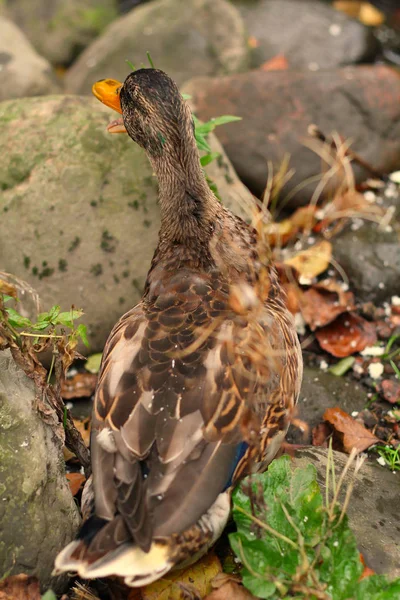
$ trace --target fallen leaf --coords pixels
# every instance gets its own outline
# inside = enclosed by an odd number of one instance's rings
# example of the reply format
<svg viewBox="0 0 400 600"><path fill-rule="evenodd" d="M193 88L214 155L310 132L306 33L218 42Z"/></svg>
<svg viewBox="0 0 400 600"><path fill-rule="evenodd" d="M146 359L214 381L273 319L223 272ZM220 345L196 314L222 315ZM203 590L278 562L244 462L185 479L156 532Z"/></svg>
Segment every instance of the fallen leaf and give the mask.
<svg viewBox="0 0 400 600"><path fill-rule="evenodd" d="M64 380L61 386L61 396L66 400L74 398L90 397L94 392L97 381L97 375L93 373L79 373L71 378L68 378Z"/></svg>
<svg viewBox="0 0 400 600"><path fill-rule="evenodd" d="M89 417L82 420L74 419L73 421L76 428L80 433L83 439L86 446L88 447L90 443L90 429L91 421L90 417Z"/></svg>
<svg viewBox="0 0 400 600"><path fill-rule="evenodd" d="M332 246L330 242L324 240L284 261L285 264L294 267L299 274L308 279L312 279L325 271L328 267L330 263L332 255Z"/></svg>
<svg viewBox="0 0 400 600"><path fill-rule="evenodd" d="M316 219L315 215L317 208L309 205L307 206L298 208L290 217L278 222L270 222L265 225L265 231L268 241L271 246L283 246L300 232L311 231L316 223Z"/></svg>
<svg viewBox="0 0 400 600"><path fill-rule="evenodd" d="M316 331L315 335L322 349L339 358L344 358L362 350L366 347L372 345L377 341L374 325L353 312L347 313L347 312L340 315L335 321L324 327Z"/></svg>
<svg viewBox="0 0 400 600"><path fill-rule="evenodd" d="M386 379L381 382L381 386L383 397L389 402L393 404L400 402L400 381L398 380Z"/></svg>
<svg viewBox="0 0 400 600"><path fill-rule="evenodd" d="M360 580L375 574L375 572L370 568L366 565L365 560L362 554L360 552L360 560L364 568L364 569L360 577Z"/></svg>
<svg viewBox="0 0 400 600"><path fill-rule="evenodd" d="M102 355L102 353L95 353L97 354L90 355L87 359L86 363L85 364L85 369L91 373L95 373L96 374L99 372L101 363Z"/></svg>
<svg viewBox="0 0 400 600"><path fill-rule="evenodd" d="M325 326L335 320L336 317L344 312L348 312L354 308L354 295L350 292L343 292L343 289L339 292L330 290L321 286L314 286L301 294L299 301L300 310L305 321L310 327L312 331Z"/></svg>
<svg viewBox="0 0 400 600"><path fill-rule="evenodd" d="M222 571L221 565L219 559L211 552L204 557L199 561L190 567L168 574L161 579L143 588L142 589L142 600L182 600L182 588L194 591L202 598L211 593L212 589L211 582L217 574Z"/></svg>
<svg viewBox="0 0 400 600"><path fill-rule="evenodd" d="M331 429L327 423L320 423L312 429L312 445L315 446L327 447L327 439L331 433Z"/></svg>
<svg viewBox="0 0 400 600"><path fill-rule="evenodd" d="M278 54L269 60L263 63L259 68L260 70L265 71L271 71L288 70L289 64L284 54Z"/></svg>
<svg viewBox="0 0 400 600"><path fill-rule="evenodd" d="M215 590L204 599L206 600L256 600L258 599L254 596L242 585L233 581L229 581L223 585L219 588Z"/></svg>
<svg viewBox="0 0 400 600"><path fill-rule="evenodd" d="M324 217L314 228L314 232L326 232L329 228L329 233L330 237L338 233L345 225L350 218L367 219L383 217L384 211L382 207L371 203L366 199L364 195L351 188L343 193L337 194L332 201L325 205L323 209Z"/></svg>
<svg viewBox="0 0 400 600"><path fill-rule="evenodd" d="M66 475L70 488L72 495L75 496L80 490L82 488L85 481L86 480L84 475L80 473L72 472L74 473L67 473Z"/></svg>
<svg viewBox="0 0 400 600"><path fill-rule="evenodd" d="M343 446L346 452L350 453L353 448L357 450L357 452L362 452L371 446L381 441L360 423L358 422L347 413L337 406L326 410L323 416L324 420L329 422L334 427L335 431L341 434Z"/></svg>
<svg viewBox="0 0 400 600"><path fill-rule="evenodd" d="M14 298L17 298L17 291L15 286L7 282L2 279L0 279L0 294L4 294Z"/></svg>
<svg viewBox="0 0 400 600"><path fill-rule="evenodd" d="M38 579L33 576L29 576L25 574L20 574L18 575L10 576L0 581L0 600L40 600L41 597Z"/></svg>

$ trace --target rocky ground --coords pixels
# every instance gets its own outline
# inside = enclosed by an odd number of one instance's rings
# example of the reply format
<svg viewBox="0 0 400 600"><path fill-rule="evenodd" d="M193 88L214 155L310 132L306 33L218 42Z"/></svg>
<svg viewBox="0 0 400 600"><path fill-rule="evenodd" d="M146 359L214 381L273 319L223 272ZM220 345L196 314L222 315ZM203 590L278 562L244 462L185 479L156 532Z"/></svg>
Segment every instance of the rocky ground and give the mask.
<svg viewBox="0 0 400 600"><path fill-rule="evenodd" d="M156 181L144 155L126 136L109 136L105 129L113 115L89 96L92 82L107 76L123 80L130 70L126 58L139 67L149 50L156 66L167 71L191 97L190 102L198 118L205 120L224 114L240 115L242 121L221 126L208 140L219 157L205 168L225 204L248 219L253 194L261 199L268 183L277 191L270 206L274 222L265 227L302 341L306 366L298 413L287 438L291 444L310 446L294 460L320 462L331 437L338 452L350 452L349 434L372 436L359 450L370 452L362 486L355 492L349 513L363 552L374 570L399 576L400 553L396 537L395 497L399 490L400 406L399 360L400 320L399 184L400 158L400 77L396 66L396 25L393 14L358 19L321 0L186 0L152 0L148 2L105 0L58 0L50 4L44 0L6 0L0 4L0 67L3 84L0 89L0 270L13 274L37 290L44 310L59 303L65 311L74 305L84 309L91 350L78 346L83 353L99 353L115 320L139 299L157 237L159 222ZM16 469L13 460L0 475L0 491L10 498L21 487L12 518L36 534L30 539L10 541L7 531L0 532L0 553L3 572L36 574L44 586L49 585L53 555L76 530L79 518L65 480L59 442L50 435L49 424L38 425L32 385L10 362L9 354L1 350L0 393L0 430L8 436L0 452L13 445L21 458L21 486L10 486L9 472ZM80 429L88 440L86 420L97 375L85 371L82 361L63 387L64 400L71 403ZM71 516L57 528L59 538L42 541L40 556L30 548L43 536L47 506L56 486L58 491L52 509L57 524L67 512ZM25 431L30 419L49 460L46 472L38 469L32 455L37 439ZM76 462L68 463L73 492L79 496L84 478ZM11 410L15 393L26 400L21 424ZM370 446L397 451L397 461L391 463ZM366 503L367 488L379 486L378 495ZM23 506L36 495L40 500L28 514ZM371 527L364 530L358 515L367 513ZM23 484L32 470L38 473L28 490ZM338 425L338 408L346 413L345 426ZM375 531L380 544L369 543Z"/></svg>

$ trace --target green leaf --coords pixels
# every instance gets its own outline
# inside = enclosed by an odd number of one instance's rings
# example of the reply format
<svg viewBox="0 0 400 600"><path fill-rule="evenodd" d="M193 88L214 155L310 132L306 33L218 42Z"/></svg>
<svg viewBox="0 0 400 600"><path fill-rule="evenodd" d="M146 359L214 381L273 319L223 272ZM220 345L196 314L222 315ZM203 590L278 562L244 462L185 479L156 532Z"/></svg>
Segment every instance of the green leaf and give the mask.
<svg viewBox="0 0 400 600"><path fill-rule="evenodd" d="M193 97L191 95L186 93L183 93L181 94L183 99L185 100L189 100Z"/></svg>
<svg viewBox="0 0 400 600"><path fill-rule="evenodd" d="M220 153L216 152L212 152L205 155L200 158L200 162L202 166L203 167L207 166L210 163L216 159L220 156Z"/></svg>
<svg viewBox="0 0 400 600"><path fill-rule="evenodd" d="M21 315L15 310L11 308L6 308L5 310L8 316L8 321L12 327L19 328L27 328L31 327L32 323L31 322L28 318Z"/></svg>
<svg viewBox="0 0 400 600"><path fill-rule="evenodd" d="M329 509L329 519L316 478L316 469L311 465L301 468L293 468L289 458L284 456L272 462L267 472L260 475L254 475L235 489L233 495L233 515L238 531L229 535L231 547L243 565L242 571L243 583L256 597L273 599L304 598L294 586L300 581L304 589L316 589L335 600L386 600L400 598L400 580L389 583L383 578L376 576L359 582L363 569L354 535L348 525L347 519L338 505ZM317 597L311 594L309 599Z"/></svg>
<svg viewBox="0 0 400 600"><path fill-rule="evenodd" d="M196 132L195 137L197 146L200 151L204 151L208 153L211 153L211 148L206 140L206 138L202 135Z"/></svg>
<svg viewBox="0 0 400 600"><path fill-rule="evenodd" d="M127 63L131 70L132 71L134 72L136 70L135 66L130 60L126 59L126 63Z"/></svg>
<svg viewBox="0 0 400 600"><path fill-rule="evenodd" d="M82 341L84 345L88 348L90 346L87 335L87 326L83 324L80 324L76 329L75 333Z"/></svg>
<svg viewBox="0 0 400 600"><path fill-rule="evenodd" d="M73 322L78 319L84 314L82 310L71 310L67 312L63 312L59 313L55 321L55 324L58 324L71 328L75 327Z"/></svg>
<svg viewBox="0 0 400 600"><path fill-rule="evenodd" d="M148 61L151 67L152 68L154 69L155 67L149 51L146 52L146 53Z"/></svg>
<svg viewBox="0 0 400 600"><path fill-rule="evenodd" d="M355 600L398 600L400 597L400 579L397 579L391 582L388 582L385 576L379 575L372 575L362 580L358 585L356 591Z"/></svg>
<svg viewBox="0 0 400 600"><path fill-rule="evenodd" d="M101 361L102 357L102 353L97 353L88 357L88 358L85 364L85 369L90 372L93 373L98 373L100 369Z"/></svg>
<svg viewBox="0 0 400 600"><path fill-rule="evenodd" d="M41 600L57 600L57 598L55 594L52 590L48 590L41 596Z"/></svg>
<svg viewBox="0 0 400 600"><path fill-rule="evenodd" d="M209 121L214 125L214 127L226 124L232 122L234 122L242 120L242 118L237 116L229 115L224 115L222 116L213 118Z"/></svg>
<svg viewBox="0 0 400 600"><path fill-rule="evenodd" d="M4 303L6 303L10 301L11 300L18 301L17 299L13 298L13 297L6 294L2 294L3 302Z"/></svg>
<svg viewBox="0 0 400 600"><path fill-rule="evenodd" d="M330 373L331 373L339 377L344 375L353 365L356 359L352 355L341 360L337 363L328 369Z"/></svg>

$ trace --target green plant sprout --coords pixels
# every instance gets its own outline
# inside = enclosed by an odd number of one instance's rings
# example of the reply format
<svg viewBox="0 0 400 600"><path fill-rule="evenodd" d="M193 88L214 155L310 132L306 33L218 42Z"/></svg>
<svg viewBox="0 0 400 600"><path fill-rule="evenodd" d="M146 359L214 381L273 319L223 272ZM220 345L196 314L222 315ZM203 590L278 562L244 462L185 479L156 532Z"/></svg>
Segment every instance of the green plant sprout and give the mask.
<svg viewBox="0 0 400 600"><path fill-rule="evenodd" d="M345 512L351 497L352 485L348 486L342 509L337 502L344 483L344 478L355 458L354 452L338 478L335 473L332 450L329 449L326 479L326 497L324 501L316 479L316 469L312 464L302 468L292 468L290 457L284 456L272 462L267 472L247 479L233 493L233 515L238 531L229 535L231 547L243 565L241 573L244 585L258 598L275 600L293 598L300 600L388 600L400 597L400 579L390 582L384 576L374 575L360 580L364 568L357 547L356 540L349 526ZM356 458L355 476L363 461Z"/></svg>
<svg viewBox="0 0 400 600"><path fill-rule="evenodd" d="M400 471L400 447L394 448L388 445L384 446L376 447L376 450L380 456L384 459L386 464L387 464L391 471Z"/></svg>

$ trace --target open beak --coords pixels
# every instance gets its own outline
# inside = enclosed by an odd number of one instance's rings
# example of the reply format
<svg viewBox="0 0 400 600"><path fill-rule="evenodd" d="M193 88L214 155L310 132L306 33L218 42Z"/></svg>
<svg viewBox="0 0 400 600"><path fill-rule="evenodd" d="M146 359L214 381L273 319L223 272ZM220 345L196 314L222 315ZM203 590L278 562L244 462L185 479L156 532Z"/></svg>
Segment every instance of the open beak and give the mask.
<svg viewBox="0 0 400 600"><path fill-rule="evenodd" d="M104 79L95 83L92 87L92 91L95 97L107 106L122 114L122 111L120 101L120 91L123 85L121 82L111 79ZM127 133L123 121L122 117L111 122L107 127L108 133Z"/></svg>

